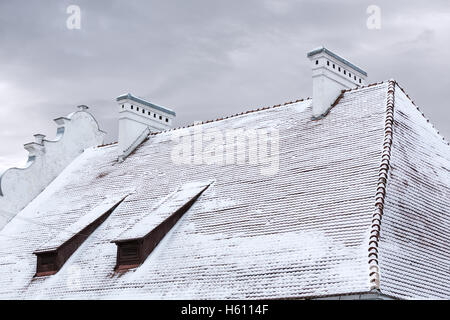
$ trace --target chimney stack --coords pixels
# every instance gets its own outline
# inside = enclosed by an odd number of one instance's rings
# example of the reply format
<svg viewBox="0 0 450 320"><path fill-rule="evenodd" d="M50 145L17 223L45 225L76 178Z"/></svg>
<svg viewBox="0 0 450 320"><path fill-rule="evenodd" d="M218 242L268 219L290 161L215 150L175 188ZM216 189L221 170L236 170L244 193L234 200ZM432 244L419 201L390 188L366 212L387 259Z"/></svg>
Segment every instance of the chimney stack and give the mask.
<svg viewBox="0 0 450 320"><path fill-rule="evenodd" d="M116 100L118 104L119 112L119 136L118 140L119 154L119 160L122 161L144 140L145 140L150 132L156 132L166 130L172 128L172 123L176 113L170 109L153 104L143 99L129 93L119 96Z"/></svg>
<svg viewBox="0 0 450 320"><path fill-rule="evenodd" d="M312 105L314 118L319 118L328 112L331 106L336 100L344 89L348 89L362 86L366 84L367 73L353 64L324 47L320 47L309 52L307 56L310 60L312 64L313 82L313 100Z"/></svg>

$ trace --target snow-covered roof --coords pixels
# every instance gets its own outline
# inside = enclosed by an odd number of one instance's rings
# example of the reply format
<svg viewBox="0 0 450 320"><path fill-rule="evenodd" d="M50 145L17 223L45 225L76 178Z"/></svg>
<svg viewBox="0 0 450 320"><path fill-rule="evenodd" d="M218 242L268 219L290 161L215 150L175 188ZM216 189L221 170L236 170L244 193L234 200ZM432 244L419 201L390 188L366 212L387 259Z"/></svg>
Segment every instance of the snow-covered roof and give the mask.
<svg viewBox="0 0 450 320"><path fill-rule="evenodd" d="M254 111L189 127L153 134L122 163L117 162L117 144L88 149L61 173L47 188L0 231L0 298L118 299L122 298L168 299L275 298L305 298L367 292L374 289L395 298L450 298L450 250L448 246L450 232L450 148L393 81L347 91L325 118L312 121L311 99ZM181 137L193 137L199 128L223 131L235 129L276 129L279 134L279 171L271 175L260 174L267 163L219 164L174 163L172 152ZM188 183L211 184L139 267L120 274L114 272L117 247L113 241L142 223L153 223L152 214ZM71 226L108 199L134 190L87 239L55 275L35 278L36 258L33 252Z"/></svg>
<svg viewBox="0 0 450 320"><path fill-rule="evenodd" d="M118 203L128 195L125 192L124 194L114 195L110 196L103 201L98 205L84 215L80 217L80 219L66 229L61 230L61 232L49 241L43 244L35 253L48 252L56 249L69 240L75 235L79 233L85 228L106 213Z"/></svg>
<svg viewBox="0 0 450 320"><path fill-rule="evenodd" d="M193 183L188 183L182 186L176 191L171 194L153 208L148 208L151 214L146 215L140 220L136 222L136 224L132 225L116 238L114 242L143 238L147 234L163 222L181 207L193 199L197 195L207 188L212 182L195 182Z"/></svg>

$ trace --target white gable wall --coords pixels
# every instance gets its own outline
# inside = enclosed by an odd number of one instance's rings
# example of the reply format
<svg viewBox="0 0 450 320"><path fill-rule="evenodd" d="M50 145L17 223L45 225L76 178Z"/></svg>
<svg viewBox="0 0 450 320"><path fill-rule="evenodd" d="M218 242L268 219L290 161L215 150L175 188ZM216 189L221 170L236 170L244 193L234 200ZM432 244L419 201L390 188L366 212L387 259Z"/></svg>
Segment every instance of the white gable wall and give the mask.
<svg viewBox="0 0 450 320"><path fill-rule="evenodd" d="M59 118L54 121L58 124L57 137L53 140L41 140L42 136L36 136L36 142L24 145L29 152L29 160L25 168L12 168L6 171L0 178L0 229L2 229L11 219L43 190L51 181L57 177L62 170L87 148L98 145L103 143L105 133L100 130L96 121L90 113L81 110L71 114L66 118Z"/></svg>

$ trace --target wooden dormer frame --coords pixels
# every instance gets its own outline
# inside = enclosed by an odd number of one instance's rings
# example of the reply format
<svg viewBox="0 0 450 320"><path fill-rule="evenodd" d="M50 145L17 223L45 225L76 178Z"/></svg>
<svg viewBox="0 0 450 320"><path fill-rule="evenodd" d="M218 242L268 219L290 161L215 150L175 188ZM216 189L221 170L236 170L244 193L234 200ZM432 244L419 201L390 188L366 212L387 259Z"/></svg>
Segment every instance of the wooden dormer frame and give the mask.
<svg viewBox="0 0 450 320"><path fill-rule="evenodd" d="M69 238L56 247L52 248L45 248L33 252L37 257L36 272L35 277L47 276L52 275L57 273L71 256L82 244L110 215L122 202L126 198L123 198L115 204L93 221Z"/></svg>

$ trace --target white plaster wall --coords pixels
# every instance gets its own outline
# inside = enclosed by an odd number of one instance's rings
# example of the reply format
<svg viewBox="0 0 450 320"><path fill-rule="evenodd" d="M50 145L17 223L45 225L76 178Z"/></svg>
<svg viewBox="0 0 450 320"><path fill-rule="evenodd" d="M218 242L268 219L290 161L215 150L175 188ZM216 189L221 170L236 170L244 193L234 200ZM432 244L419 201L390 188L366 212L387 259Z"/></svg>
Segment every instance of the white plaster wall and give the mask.
<svg viewBox="0 0 450 320"><path fill-rule="evenodd" d="M57 135L54 140L43 140L42 144L36 143L25 144L25 148L29 151L29 160L25 168L12 168L4 172L0 177L0 229L22 209L46 188L47 185L56 178L63 169L86 149L90 147L102 144L104 140L105 132L101 131L95 118L89 113L83 110L71 114L65 118L54 119L58 126Z"/></svg>
<svg viewBox="0 0 450 320"><path fill-rule="evenodd" d="M325 53L321 53L310 57L313 75L313 116L318 117L324 114L328 110L338 97L343 89L355 88L360 86L365 85L366 77L354 69L342 63L333 57ZM327 65L327 61L329 61L330 65ZM319 64L315 64L317 60ZM352 76L348 76L349 72ZM359 83L359 79L361 79L361 83ZM336 67L333 68L333 63ZM356 81L353 77L356 76ZM345 69L346 74L343 73Z"/></svg>
<svg viewBox="0 0 450 320"><path fill-rule="evenodd" d="M350 88L333 79L329 75L327 71L319 70L323 72L318 73L313 76L313 116L316 117L323 115L331 106L341 93L342 89Z"/></svg>
<svg viewBox="0 0 450 320"><path fill-rule="evenodd" d="M122 100L118 101L119 119L119 136L118 140L119 150L119 155L125 153L126 150L131 147L148 127L151 132L156 132L170 129L174 116L168 113L163 112L129 99ZM159 120L159 115L163 116L163 120ZM165 122L166 117L169 121ZM133 109L131 109L131 105L133 105ZM146 110L143 114L142 110ZM152 113L149 116L148 112ZM154 116L156 114L156 119Z"/></svg>

